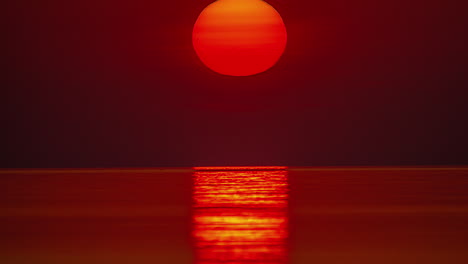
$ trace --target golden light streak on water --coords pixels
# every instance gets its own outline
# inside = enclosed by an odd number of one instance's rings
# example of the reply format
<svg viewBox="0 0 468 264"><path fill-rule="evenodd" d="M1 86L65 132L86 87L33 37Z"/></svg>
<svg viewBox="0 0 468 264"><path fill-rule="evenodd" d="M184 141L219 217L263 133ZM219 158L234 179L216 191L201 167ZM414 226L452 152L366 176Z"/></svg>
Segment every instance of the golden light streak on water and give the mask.
<svg viewBox="0 0 468 264"><path fill-rule="evenodd" d="M288 195L287 174L286 170L268 171L253 170L249 171L238 171L225 170L221 171L196 171L194 175L193 208L193 234L195 249L195 264L224 263L238 264L243 263L259 263L282 264L287 262L287 253L286 246L288 234L288 219L287 215Z"/></svg>

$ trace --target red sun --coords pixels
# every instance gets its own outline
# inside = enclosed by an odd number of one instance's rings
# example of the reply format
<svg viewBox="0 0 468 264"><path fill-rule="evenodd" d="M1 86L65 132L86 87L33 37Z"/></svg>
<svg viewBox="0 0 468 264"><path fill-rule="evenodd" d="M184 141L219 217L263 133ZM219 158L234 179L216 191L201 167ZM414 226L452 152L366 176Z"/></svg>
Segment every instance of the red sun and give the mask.
<svg viewBox="0 0 468 264"><path fill-rule="evenodd" d="M199 16L194 26L192 38L194 49L201 60L207 67L216 72L224 75L239 76L248 76L263 72L272 67L278 60L286 48L287 35L285 26L280 15L272 6L261 0L218 0L205 8Z"/></svg>

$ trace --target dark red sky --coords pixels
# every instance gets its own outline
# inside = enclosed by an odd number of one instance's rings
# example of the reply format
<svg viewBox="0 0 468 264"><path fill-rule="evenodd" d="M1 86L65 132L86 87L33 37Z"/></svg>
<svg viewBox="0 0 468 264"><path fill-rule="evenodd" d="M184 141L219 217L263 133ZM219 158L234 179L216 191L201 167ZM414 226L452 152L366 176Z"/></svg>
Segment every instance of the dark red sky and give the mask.
<svg viewBox="0 0 468 264"><path fill-rule="evenodd" d="M285 53L277 65L267 72L251 77L231 77L218 75L205 68L197 58L191 44L191 29L198 15L211 1L199 0L144 1L100 0L65 1L61 0L16 0L6 8L7 41L6 54L7 77L2 79L3 94L1 108L2 132L1 141L1 167L102 167L222 165L379 165L468 164L467 99L468 76L466 31L467 17L461 1L407 0L380 1L370 0L345 1L275 0L269 1L282 15L288 31L288 43Z"/></svg>

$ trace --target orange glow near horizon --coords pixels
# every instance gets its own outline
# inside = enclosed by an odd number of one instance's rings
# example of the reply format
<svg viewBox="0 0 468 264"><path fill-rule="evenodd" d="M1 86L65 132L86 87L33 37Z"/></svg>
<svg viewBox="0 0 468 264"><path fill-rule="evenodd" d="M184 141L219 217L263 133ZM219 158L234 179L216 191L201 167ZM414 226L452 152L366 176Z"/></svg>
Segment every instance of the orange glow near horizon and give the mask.
<svg viewBox="0 0 468 264"><path fill-rule="evenodd" d="M272 6L261 0L218 0L206 7L199 16L193 28L192 40L195 51L203 63L212 70L221 74L235 76L246 76L256 74L265 71L274 65L283 53L286 46L287 37L286 28L280 15Z"/></svg>
<svg viewBox="0 0 468 264"><path fill-rule="evenodd" d="M228 171L233 170L231 171L250 170L284 170L288 168L285 166L219 166L221 167L212 166L210 167L193 167L194 170L221 171Z"/></svg>
<svg viewBox="0 0 468 264"><path fill-rule="evenodd" d="M256 263L283 264L287 262L286 241L288 234L287 202L288 196L287 171L283 170L273 171L257 171L194 171L194 211L193 216L196 264L232 263L230 264Z"/></svg>

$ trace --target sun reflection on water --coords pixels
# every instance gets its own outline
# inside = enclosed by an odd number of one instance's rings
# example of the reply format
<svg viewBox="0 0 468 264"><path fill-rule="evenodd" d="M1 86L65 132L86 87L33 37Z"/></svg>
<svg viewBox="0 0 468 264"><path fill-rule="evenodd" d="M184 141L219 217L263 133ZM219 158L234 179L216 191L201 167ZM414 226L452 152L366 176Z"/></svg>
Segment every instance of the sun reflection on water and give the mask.
<svg viewBox="0 0 468 264"><path fill-rule="evenodd" d="M208 171L194 171L194 207L193 220L194 224L193 235L195 243L195 264L229 263L234 264L246 263L283 264L287 262L286 241L288 234L287 201L288 195L287 170L248 170L238 171L226 170L216 171L210 170Z"/></svg>

